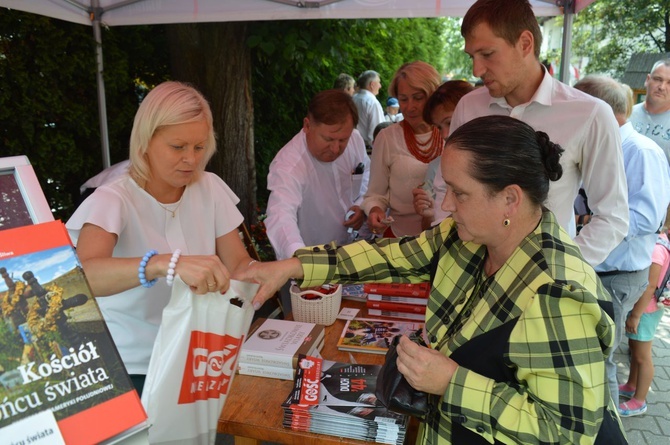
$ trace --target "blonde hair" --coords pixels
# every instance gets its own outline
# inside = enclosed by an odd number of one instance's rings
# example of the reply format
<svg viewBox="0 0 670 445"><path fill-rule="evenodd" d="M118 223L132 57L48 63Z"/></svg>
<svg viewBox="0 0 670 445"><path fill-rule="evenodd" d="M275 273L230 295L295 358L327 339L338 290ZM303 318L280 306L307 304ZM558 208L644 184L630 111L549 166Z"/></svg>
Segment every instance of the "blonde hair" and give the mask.
<svg viewBox="0 0 670 445"><path fill-rule="evenodd" d="M634 92L631 87L627 84L621 83L621 87L623 88L625 92L627 97L626 118L627 119L631 116L632 112L632 109L635 104L635 99Z"/></svg>
<svg viewBox="0 0 670 445"><path fill-rule="evenodd" d="M130 139L129 155L130 161L130 175L143 187L151 178L151 170L147 160L146 153L150 142L155 133L166 126L205 121L209 128L209 133L204 146L205 152L201 164L197 166L196 180L216 151L216 141L213 126L213 119L209 104L202 94L191 86L184 83L173 81L169 81L160 84L150 91L141 103L135 116Z"/></svg>
<svg viewBox="0 0 670 445"><path fill-rule="evenodd" d="M388 91L389 95L393 97L397 97L398 93L397 89L399 80L402 78L406 80L410 87L421 90L428 98L437 89L441 82L441 77L435 68L426 62L420 61L411 62L403 64L396 72L389 86Z"/></svg>

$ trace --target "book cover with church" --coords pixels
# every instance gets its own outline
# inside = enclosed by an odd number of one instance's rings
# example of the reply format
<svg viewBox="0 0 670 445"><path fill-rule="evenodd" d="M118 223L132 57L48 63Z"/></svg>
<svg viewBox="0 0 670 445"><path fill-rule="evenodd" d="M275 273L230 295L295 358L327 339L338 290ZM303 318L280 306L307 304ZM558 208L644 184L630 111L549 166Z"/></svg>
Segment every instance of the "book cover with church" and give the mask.
<svg viewBox="0 0 670 445"><path fill-rule="evenodd" d="M0 399L2 403L0 419L0 436L18 431L27 438L48 434L61 435L67 445L97 443L122 435L128 430L135 429L146 420L146 414L134 389L93 296L63 222L54 221L0 231L0 308L2 315L0 322ZM52 412L59 431L35 430L35 425L29 423L30 417L43 412Z"/></svg>

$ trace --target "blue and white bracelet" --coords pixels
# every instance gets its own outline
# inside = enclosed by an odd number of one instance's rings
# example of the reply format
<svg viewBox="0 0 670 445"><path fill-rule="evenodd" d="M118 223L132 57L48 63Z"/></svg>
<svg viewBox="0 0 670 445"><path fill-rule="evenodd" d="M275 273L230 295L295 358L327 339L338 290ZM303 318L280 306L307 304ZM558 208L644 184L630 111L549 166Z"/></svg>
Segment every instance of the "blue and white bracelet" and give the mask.
<svg viewBox="0 0 670 445"><path fill-rule="evenodd" d="M146 288L150 288L158 281L157 278L149 281L146 278L146 267L150 258L158 253L157 251L152 249L145 254L140 262L138 269L138 277L141 285Z"/></svg>

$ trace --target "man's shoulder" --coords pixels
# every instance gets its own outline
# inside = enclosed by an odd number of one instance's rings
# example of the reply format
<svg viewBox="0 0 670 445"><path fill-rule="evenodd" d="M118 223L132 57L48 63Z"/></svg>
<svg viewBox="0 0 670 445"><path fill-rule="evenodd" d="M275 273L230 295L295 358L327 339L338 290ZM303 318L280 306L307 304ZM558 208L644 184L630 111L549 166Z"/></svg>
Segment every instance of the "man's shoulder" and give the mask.
<svg viewBox="0 0 670 445"><path fill-rule="evenodd" d="M554 79L552 93L552 104L559 104L564 102L572 104L579 103L582 105L601 106L611 109L605 102L600 99L575 88L556 79Z"/></svg>
<svg viewBox="0 0 670 445"><path fill-rule="evenodd" d="M644 112L644 104L645 103L641 102L636 104L632 106L632 112L638 112L636 113L643 112Z"/></svg>
<svg viewBox="0 0 670 445"><path fill-rule="evenodd" d="M307 154L307 149L306 149L304 132L301 130L285 145L277 152L270 165L270 170L284 170L292 168L299 164Z"/></svg>
<svg viewBox="0 0 670 445"><path fill-rule="evenodd" d="M657 142L647 136L635 131L630 122L626 125L630 125L630 131L626 132L626 137L624 141L624 146L629 145L634 147L638 150L643 151L641 150L647 151L651 153L655 153L661 156L665 160L665 155L663 150Z"/></svg>
<svg viewBox="0 0 670 445"><path fill-rule="evenodd" d="M491 100L491 96L487 88L483 86L476 88L468 93L460 99L459 103L462 101L468 102L483 103L487 103Z"/></svg>

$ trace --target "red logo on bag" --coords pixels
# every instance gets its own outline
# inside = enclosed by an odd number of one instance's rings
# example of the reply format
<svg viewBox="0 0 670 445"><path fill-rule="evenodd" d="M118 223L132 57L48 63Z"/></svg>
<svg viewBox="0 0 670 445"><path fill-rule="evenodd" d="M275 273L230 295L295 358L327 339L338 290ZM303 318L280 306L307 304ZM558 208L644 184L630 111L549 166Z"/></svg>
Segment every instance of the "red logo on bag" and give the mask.
<svg viewBox="0 0 670 445"><path fill-rule="evenodd" d="M199 400L206 400L212 398L218 399L222 394L227 394L230 381L234 371L235 362L243 339L230 336L196 331L192 331L190 342L185 364L178 404L192 403Z"/></svg>

